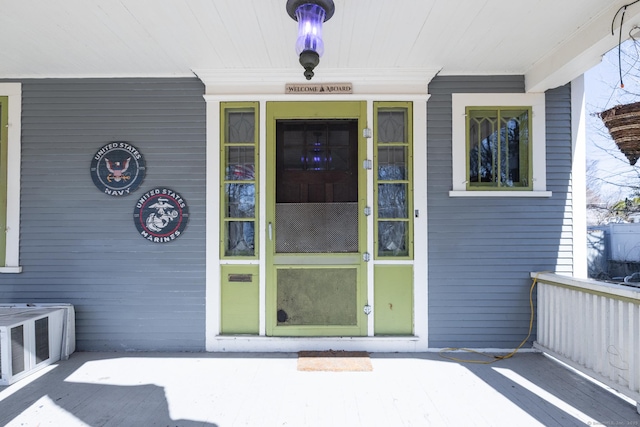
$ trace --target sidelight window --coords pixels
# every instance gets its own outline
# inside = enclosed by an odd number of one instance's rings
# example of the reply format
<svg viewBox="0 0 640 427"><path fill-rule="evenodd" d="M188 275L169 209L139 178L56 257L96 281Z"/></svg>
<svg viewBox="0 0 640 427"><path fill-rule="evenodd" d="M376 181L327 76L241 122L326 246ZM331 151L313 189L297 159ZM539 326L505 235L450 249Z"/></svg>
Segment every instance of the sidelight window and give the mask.
<svg viewBox="0 0 640 427"><path fill-rule="evenodd" d="M412 160L411 103L401 102L379 102L374 104L375 118L375 159L375 183L376 215L375 228L377 257L412 257L412 224L410 212L412 211Z"/></svg>
<svg viewBox="0 0 640 427"><path fill-rule="evenodd" d="M257 152L258 130L257 122L258 112L257 103L222 103L222 118L221 153L223 178L222 183L223 188L221 201L223 226L222 239L222 252L225 257L254 257L256 253L256 235L255 237L257 206Z"/></svg>

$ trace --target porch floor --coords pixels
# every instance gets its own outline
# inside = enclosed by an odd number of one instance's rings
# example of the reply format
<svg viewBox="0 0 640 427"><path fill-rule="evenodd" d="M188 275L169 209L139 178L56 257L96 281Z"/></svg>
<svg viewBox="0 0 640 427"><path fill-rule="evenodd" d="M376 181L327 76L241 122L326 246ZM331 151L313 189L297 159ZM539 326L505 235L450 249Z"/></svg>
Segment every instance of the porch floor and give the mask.
<svg viewBox="0 0 640 427"><path fill-rule="evenodd" d="M297 355L290 353L227 354L209 353L99 353L81 352L9 386L0 387L0 425L17 426L321 426L564 426L640 426L640 419L635 404L615 395L539 353L518 353L512 358L485 365L453 362L435 353L407 354L371 354L373 372L305 372L297 370ZM454 356L470 358L466 353Z"/></svg>

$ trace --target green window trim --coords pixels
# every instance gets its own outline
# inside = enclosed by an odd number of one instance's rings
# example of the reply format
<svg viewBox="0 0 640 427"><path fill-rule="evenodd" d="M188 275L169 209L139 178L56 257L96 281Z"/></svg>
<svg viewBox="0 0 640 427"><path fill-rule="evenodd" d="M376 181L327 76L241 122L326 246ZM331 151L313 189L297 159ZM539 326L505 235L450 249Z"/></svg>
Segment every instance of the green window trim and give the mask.
<svg viewBox="0 0 640 427"><path fill-rule="evenodd" d="M465 110L465 147L466 189L473 191L528 191L533 190L533 167L532 163L533 117L531 106L467 106Z"/></svg>
<svg viewBox="0 0 640 427"><path fill-rule="evenodd" d="M258 222L259 156L259 102L221 102L220 164L220 207L221 223L220 242L221 258L246 259L256 259L258 255Z"/></svg>
<svg viewBox="0 0 640 427"><path fill-rule="evenodd" d="M8 151L8 96L1 96L0 99L0 230L3 232L0 232L0 266L6 266L6 235L5 231L7 226L7 194L8 180L7 169L8 165L7 161Z"/></svg>
<svg viewBox="0 0 640 427"><path fill-rule="evenodd" d="M413 259L413 165L412 102L374 102L374 213L374 246L376 259L386 259L409 260Z"/></svg>

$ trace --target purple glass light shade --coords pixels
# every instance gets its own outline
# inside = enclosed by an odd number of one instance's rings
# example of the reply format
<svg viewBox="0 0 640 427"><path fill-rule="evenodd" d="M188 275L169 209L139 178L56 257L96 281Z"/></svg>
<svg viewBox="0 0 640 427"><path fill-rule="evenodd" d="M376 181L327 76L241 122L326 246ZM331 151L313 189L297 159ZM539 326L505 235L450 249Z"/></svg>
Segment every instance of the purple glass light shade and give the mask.
<svg viewBox="0 0 640 427"><path fill-rule="evenodd" d="M298 37L296 43L296 51L298 55L304 51L314 51L321 57L324 52L324 44L322 38L322 25L325 20L326 13L322 7L316 4L307 3L298 7L295 12L298 23Z"/></svg>
<svg viewBox="0 0 640 427"><path fill-rule="evenodd" d="M333 0L287 0L286 9L290 17L298 22L298 37L296 43L296 51L298 54L300 63L305 70L304 75L308 81L314 76L313 70L319 63L319 59L324 51L324 44L322 38L322 23L328 20L332 17L335 10Z"/></svg>

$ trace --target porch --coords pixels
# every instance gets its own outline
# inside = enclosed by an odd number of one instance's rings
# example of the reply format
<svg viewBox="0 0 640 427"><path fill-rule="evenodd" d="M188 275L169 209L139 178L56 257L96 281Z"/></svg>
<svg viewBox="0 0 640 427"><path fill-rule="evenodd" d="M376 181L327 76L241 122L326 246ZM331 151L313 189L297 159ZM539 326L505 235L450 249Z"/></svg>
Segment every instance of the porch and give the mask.
<svg viewBox="0 0 640 427"><path fill-rule="evenodd" d="M10 386L0 387L0 424L12 426L240 426L525 426L640 425L640 419L634 403L610 392L541 353L521 352L510 358L491 364L460 363L443 357L437 353L403 354L371 354L373 370L368 372L303 372L297 370L297 356L293 353L260 353L236 354L204 353L108 353L80 352ZM453 356L468 358L468 354L448 353Z"/></svg>

